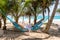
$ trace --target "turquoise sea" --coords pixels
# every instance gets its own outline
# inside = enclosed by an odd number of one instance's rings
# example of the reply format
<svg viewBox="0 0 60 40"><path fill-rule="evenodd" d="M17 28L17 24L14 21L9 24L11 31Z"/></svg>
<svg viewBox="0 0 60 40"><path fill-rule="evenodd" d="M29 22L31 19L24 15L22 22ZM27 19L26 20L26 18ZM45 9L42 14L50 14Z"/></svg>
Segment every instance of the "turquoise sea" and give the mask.
<svg viewBox="0 0 60 40"><path fill-rule="evenodd" d="M44 17L42 16L37 16L37 21L42 19ZM29 19L28 17L24 17L24 20L25 22L30 20ZM60 16L54 16L54 19L59 19L60 21ZM34 21L34 17L32 16L31 18L31 22L33 22ZM23 21L23 17L21 17L20 16L19 21ZM47 16L45 16L45 19L49 17Z"/></svg>
<svg viewBox="0 0 60 40"><path fill-rule="evenodd" d="M53 21L56 20L56 21L60 21L60 16L56 16L58 15L55 16ZM29 17L26 17L25 15L24 20L25 23L29 22ZM37 17L37 21L41 20L41 19L44 17L40 15L38 16ZM22 24L23 20L23 18L22 15L19 19L19 23L20 21ZM31 17L31 23L35 22L34 21L34 17L32 15ZM8 16L11 20L15 21L13 17L12 16ZM7 18L7 23L12 23L8 20ZM49 17L47 16L45 16L45 19ZM49 20L45 21L46 22Z"/></svg>

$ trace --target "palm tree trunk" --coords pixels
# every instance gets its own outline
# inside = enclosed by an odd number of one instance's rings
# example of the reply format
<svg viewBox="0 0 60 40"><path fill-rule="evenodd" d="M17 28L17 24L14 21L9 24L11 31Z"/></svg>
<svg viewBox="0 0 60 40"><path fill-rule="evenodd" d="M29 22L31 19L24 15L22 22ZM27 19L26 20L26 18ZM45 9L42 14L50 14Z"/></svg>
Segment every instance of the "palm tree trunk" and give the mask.
<svg viewBox="0 0 60 40"><path fill-rule="evenodd" d="M0 18L0 29L2 25L1 20Z"/></svg>
<svg viewBox="0 0 60 40"><path fill-rule="evenodd" d="M35 13L34 24L36 24L37 17Z"/></svg>
<svg viewBox="0 0 60 40"><path fill-rule="evenodd" d="M29 14L29 24L30 22L31 16Z"/></svg>
<svg viewBox="0 0 60 40"><path fill-rule="evenodd" d="M6 18L4 17L3 19L4 23L3 30L6 30Z"/></svg>
<svg viewBox="0 0 60 40"><path fill-rule="evenodd" d="M18 19L20 18L16 16L15 19L15 21L18 25ZM19 31L19 30L14 27L14 31Z"/></svg>
<svg viewBox="0 0 60 40"><path fill-rule="evenodd" d="M59 0L56 0L55 6L50 19L47 24L45 30L43 32L47 33L49 31L50 27L50 26L52 23L53 19L55 15L58 4Z"/></svg>
<svg viewBox="0 0 60 40"><path fill-rule="evenodd" d="M18 19L20 18L16 17L15 19L16 23L18 23Z"/></svg>
<svg viewBox="0 0 60 40"><path fill-rule="evenodd" d="M43 21L45 17L44 13L44 9L43 11Z"/></svg>
<svg viewBox="0 0 60 40"><path fill-rule="evenodd" d="M24 16L23 14L23 19L22 24L24 21Z"/></svg>
<svg viewBox="0 0 60 40"><path fill-rule="evenodd" d="M16 23L18 23L18 18L16 18Z"/></svg>

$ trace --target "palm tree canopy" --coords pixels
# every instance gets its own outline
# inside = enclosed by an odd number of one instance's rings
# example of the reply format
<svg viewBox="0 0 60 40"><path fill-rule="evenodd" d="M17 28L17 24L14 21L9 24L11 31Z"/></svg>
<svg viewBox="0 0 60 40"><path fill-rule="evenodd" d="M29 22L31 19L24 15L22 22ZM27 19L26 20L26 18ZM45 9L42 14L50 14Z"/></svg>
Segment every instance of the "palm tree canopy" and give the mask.
<svg viewBox="0 0 60 40"><path fill-rule="evenodd" d="M60 9L56 9L58 10L56 11L60 13Z"/></svg>
<svg viewBox="0 0 60 40"><path fill-rule="evenodd" d="M0 0L0 7L2 7L6 5L7 4L7 0Z"/></svg>

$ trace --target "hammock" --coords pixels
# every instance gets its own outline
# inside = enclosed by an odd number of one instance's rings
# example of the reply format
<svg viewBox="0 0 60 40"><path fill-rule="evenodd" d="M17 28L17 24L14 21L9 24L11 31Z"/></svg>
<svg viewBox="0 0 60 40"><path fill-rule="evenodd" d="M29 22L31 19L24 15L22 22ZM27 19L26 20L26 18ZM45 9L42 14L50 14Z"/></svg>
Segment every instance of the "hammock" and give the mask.
<svg viewBox="0 0 60 40"><path fill-rule="evenodd" d="M10 20L10 21L14 26L14 27L23 32L27 31L27 29L22 29L24 28L20 27L22 26L12 20L9 16L6 16L6 12L3 11L5 10L0 9L1 13L9 20ZM49 18L47 18L43 21L38 21L35 25L31 27L31 30L35 31L33 30L38 30L40 28L44 21L45 21Z"/></svg>

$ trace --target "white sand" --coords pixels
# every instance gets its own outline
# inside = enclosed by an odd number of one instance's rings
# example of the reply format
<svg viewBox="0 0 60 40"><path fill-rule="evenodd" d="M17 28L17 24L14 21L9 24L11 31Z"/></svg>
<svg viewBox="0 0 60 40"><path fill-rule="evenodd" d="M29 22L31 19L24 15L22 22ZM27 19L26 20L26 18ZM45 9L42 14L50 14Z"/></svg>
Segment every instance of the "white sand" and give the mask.
<svg viewBox="0 0 60 40"><path fill-rule="evenodd" d="M34 32L29 33L29 36L28 36L23 33L19 32L9 31L10 30L5 31L5 35L4 33L2 37L0 37L0 40L60 40L60 32L58 32L58 27L56 26L51 26L50 31L49 29L49 34L44 33L40 32L42 33ZM12 28L14 28L12 26L14 25L11 24L7 24L8 28L7 26L7 29ZM60 25L60 22L58 21L59 22L55 21L54 20L54 24L58 23L56 24ZM45 26L44 24L43 26ZM0 33L1 33L1 32L0 31Z"/></svg>
<svg viewBox="0 0 60 40"><path fill-rule="evenodd" d="M53 23L60 25L60 19L55 19L54 18ZM49 21L48 20L46 21L45 22L45 23Z"/></svg>
<svg viewBox="0 0 60 40"><path fill-rule="evenodd" d="M1 28L0 31L0 36L2 36L4 32Z"/></svg>
<svg viewBox="0 0 60 40"><path fill-rule="evenodd" d="M31 32L29 36L26 36L24 33L11 31L6 31L4 35L2 36L4 37L0 37L0 40L60 40L60 33L56 31L58 30L57 29L51 26L52 29L51 29L49 34L42 33L32 32Z"/></svg>
<svg viewBox="0 0 60 40"><path fill-rule="evenodd" d="M60 25L60 20L54 20L53 23Z"/></svg>
<svg viewBox="0 0 60 40"><path fill-rule="evenodd" d="M60 40L60 32L58 32L56 27L52 26L51 27L51 31L50 29L49 34L47 34L40 32L42 33L32 32L28 35L30 36L25 35L24 33L11 31L5 31L5 35L4 33L3 37L0 37L0 40Z"/></svg>

